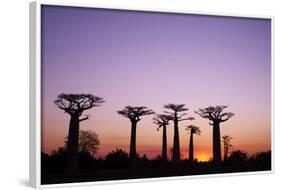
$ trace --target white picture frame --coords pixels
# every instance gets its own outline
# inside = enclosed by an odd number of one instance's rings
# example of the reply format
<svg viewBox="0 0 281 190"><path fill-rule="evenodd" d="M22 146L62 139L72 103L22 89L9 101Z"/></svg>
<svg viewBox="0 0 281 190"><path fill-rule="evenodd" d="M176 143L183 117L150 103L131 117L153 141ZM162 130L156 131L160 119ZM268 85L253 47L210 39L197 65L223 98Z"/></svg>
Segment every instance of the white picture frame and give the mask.
<svg viewBox="0 0 281 190"><path fill-rule="evenodd" d="M272 152L271 167L270 171L247 172L239 173L219 174L187 176L173 177L157 178L135 179L116 181L106 181L74 183L49 185L42 185L41 182L41 111L41 70L41 6L45 5L64 6L112 9L138 11L158 12L165 13L177 13L216 16L226 16L237 17L254 18L271 19L271 45L272 43L271 52L271 83L273 80L273 70L274 64L273 55L274 37L273 33L274 21L274 16L229 14L225 13L218 13L182 10L175 10L147 8L138 7L114 6L103 5L102 3L94 2L83 4L75 3L71 2L37 1L30 3L30 119L29 117L30 125L29 135L30 137L29 167L30 185L35 188L48 187L64 187L71 186L90 185L135 182L152 181L167 180L182 179L223 176L242 175L249 175L262 173L266 174L270 174L274 172L274 132L273 134L274 129L273 96L273 84L271 84L271 123L272 121L271 132L271 148Z"/></svg>

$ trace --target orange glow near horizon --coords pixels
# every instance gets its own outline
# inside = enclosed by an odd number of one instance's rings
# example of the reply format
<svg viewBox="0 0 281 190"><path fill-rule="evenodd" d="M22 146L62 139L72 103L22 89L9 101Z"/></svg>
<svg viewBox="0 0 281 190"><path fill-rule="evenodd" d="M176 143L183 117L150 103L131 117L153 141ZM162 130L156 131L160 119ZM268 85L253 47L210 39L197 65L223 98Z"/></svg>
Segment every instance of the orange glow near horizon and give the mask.
<svg viewBox="0 0 281 190"><path fill-rule="evenodd" d="M197 154L197 157L195 154L195 159L197 159L199 161L204 162L208 161L212 158L211 154L202 153L198 153L200 154Z"/></svg>

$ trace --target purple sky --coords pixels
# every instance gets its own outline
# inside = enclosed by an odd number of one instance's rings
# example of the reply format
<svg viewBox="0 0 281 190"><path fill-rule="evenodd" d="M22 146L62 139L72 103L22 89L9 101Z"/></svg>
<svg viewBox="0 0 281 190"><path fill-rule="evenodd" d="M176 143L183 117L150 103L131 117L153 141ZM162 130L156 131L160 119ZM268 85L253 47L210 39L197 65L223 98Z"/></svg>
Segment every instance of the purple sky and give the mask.
<svg viewBox="0 0 281 190"><path fill-rule="evenodd" d="M267 19L237 18L182 14L170 14L114 10L49 6L44 6L42 10L42 31L43 107L43 141L42 148L47 152L63 144L63 139L67 134L69 117L55 106L53 101L59 93L91 93L105 98L106 102L100 107L87 111L92 116L90 120L82 124L81 129L88 129L95 130L99 135L102 143L100 153L107 152L117 147L128 148L130 129L129 121L115 113L127 105L145 105L157 112L161 112L163 104L170 103L185 103L190 110L189 115L197 117L193 123L202 128L201 145L198 139L198 149L206 150L211 142L211 128L207 121L196 116L193 111L201 107L212 105L230 105L228 110L236 113L235 117L222 125L222 132L234 136L234 147L241 147L250 152L256 146L263 150L270 148L271 94L271 21ZM147 116L139 123L138 136L139 150L157 152L161 143L161 133L157 132L151 121L152 116ZM187 135L182 126L181 137L182 148L187 147ZM170 143L174 131L170 130L168 136Z"/></svg>

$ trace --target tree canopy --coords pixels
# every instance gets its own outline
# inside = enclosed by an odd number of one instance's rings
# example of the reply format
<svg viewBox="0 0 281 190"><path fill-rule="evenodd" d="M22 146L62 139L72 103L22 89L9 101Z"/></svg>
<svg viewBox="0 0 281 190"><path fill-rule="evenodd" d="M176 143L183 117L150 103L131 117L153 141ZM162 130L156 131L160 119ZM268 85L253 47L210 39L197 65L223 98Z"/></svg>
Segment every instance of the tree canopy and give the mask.
<svg viewBox="0 0 281 190"><path fill-rule="evenodd" d="M164 108L172 110L173 112L168 111L164 111L164 113L168 114L172 119L173 120L181 121L188 120L192 120L196 119L193 117L189 117L185 118L183 117L187 115L187 113L178 114L180 113L178 112L183 112L189 110L188 108L185 108L185 104L178 104L168 103L170 104L166 104L163 106Z"/></svg>
<svg viewBox="0 0 281 190"><path fill-rule="evenodd" d="M224 112L222 111L228 107L228 106L223 105L219 105L214 107L212 106L210 106L206 108L201 109L197 109L199 110L194 112L203 118L206 118L212 121L216 121L221 122L227 121L229 119L234 116L234 113L230 112Z"/></svg>
<svg viewBox="0 0 281 190"><path fill-rule="evenodd" d="M157 130L159 130L161 127L166 126L170 123L168 122L173 119L170 115L162 114L157 114L156 117L153 118L153 123L157 125L158 126Z"/></svg>
<svg viewBox="0 0 281 190"><path fill-rule="evenodd" d="M186 130L193 134L195 134L200 135L201 133L201 132L200 128L194 125L190 125L186 127Z"/></svg>
<svg viewBox="0 0 281 190"><path fill-rule="evenodd" d="M155 112L150 109L146 108L148 107L142 106L126 106L123 110L117 111L117 113L125 117L130 119L131 121L135 121L137 122L141 120L140 118L141 116L154 114Z"/></svg>
<svg viewBox="0 0 281 190"><path fill-rule="evenodd" d="M54 102L58 107L58 108L63 110L67 113L72 114L80 114L85 110L90 109L90 108L99 106L106 101L102 98L91 94L69 94L61 93L63 94L59 94L57 98Z"/></svg>

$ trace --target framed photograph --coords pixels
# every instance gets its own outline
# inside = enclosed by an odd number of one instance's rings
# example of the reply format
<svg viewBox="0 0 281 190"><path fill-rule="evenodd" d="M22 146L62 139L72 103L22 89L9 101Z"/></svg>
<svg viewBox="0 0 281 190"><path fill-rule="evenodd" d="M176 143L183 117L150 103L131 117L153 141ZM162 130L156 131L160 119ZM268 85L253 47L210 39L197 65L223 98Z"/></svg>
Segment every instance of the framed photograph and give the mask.
<svg viewBox="0 0 281 190"><path fill-rule="evenodd" d="M90 184L167 179L243 174L268 173L273 172L272 73L272 39L273 17L234 15L209 13L135 9L83 5L35 2L30 4L30 179L32 186L60 186L86 183Z"/></svg>

